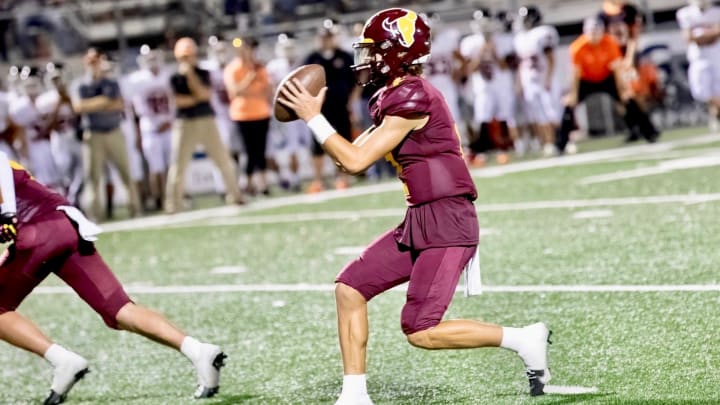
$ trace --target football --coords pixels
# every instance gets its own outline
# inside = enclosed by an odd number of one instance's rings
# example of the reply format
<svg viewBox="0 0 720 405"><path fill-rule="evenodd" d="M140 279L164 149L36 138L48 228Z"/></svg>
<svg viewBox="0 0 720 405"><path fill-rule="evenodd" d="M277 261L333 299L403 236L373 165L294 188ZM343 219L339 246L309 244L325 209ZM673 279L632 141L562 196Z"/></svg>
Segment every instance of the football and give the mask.
<svg viewBox="0 0 720 405"><path fill-rule="evenodd" d="M278 102L278 98L283 88L288 81L294 78L298 79L312 95L317 95L322 88L326 86L326 80L324 68L320 65L316 64L302 65L288 74L279 84L274 97L274 114L276 119L281 122L289 122L299 119L293 110Z"/></svg>

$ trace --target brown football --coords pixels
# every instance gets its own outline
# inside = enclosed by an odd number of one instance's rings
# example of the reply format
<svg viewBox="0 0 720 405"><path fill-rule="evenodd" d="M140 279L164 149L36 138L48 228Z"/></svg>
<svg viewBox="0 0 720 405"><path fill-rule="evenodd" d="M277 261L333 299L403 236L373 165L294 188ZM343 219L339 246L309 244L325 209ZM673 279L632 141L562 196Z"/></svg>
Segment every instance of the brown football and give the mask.
<svg viewBox="0 0 720 405"><path fill-rule="evenodd" d="M278 98L287 81L297 78L308 91L313 95L317 95L322 88L326 86L326 79L324 69L320 64L311 64L301 66L289 73L281 82L278 86L273 100L274 108L274 114L276 119L281 122L289 122L299 119L293 110L278 102Z"/></svg>

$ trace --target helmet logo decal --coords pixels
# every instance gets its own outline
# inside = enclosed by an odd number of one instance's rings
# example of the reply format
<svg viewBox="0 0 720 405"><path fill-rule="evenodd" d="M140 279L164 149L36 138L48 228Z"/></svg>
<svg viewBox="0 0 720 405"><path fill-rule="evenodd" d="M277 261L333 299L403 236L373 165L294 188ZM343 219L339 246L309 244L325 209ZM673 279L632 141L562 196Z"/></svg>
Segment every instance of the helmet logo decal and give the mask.
<svg viewBox="0 0 720 405"><path fill-rule="evenodd" d="M416 26L417 14L412 11L408 11L405 15L397 18L391 21L387 18L382 22L383 29L397 35L401 44L406 47L411 47L415 40L414 35Z"/></svg>

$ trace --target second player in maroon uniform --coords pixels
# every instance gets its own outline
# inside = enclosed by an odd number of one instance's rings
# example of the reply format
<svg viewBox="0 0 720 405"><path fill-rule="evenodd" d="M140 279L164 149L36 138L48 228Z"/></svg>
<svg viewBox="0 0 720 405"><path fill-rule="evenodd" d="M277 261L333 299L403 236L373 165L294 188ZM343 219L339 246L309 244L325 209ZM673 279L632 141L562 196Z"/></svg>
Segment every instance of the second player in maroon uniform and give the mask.
<svg viewBox="0 0 720 405"><path fill-rule="evenodd" d="M401 314L401 326L410 344L423 349L459 349L489 347L503 347L517 352L525 363L532 395L541 395L550 376L547 366L547 340L550 333L544 324L538 323L522 328L510 328L469 320L442 320L464 268L475 252L478 242L479 227L473 202L478 194L462 157L459 137L447 106L438 90L420 76L422 63L428 60L430 53L430 31L424 17L410 10L395 8L378 12L366 22L361 40L355 44L356 58L354 69L361 83L377 82L383 86L370 101L370 109L374 125L351 144L340 136L321 114L321 107L327 88L314 97L296 80L285 88L280 102L295 110L298 116L307 122L316 139L345 171L356 174L362 172L384 155L395 164L406 191L408 208L404 221L372 242L359 258L348 264L337 277L336 296L339 335L344 372L342 393L336 404L372 404L366 385L366 347L368 336L367 302L375 296L399 284L409 282L406 303Z"/></svg>
<svg viewBox="0 0 720 405"><path fill-rule="evenodd" d="M67 284L102 317L108 327L136 333L182 352L193 364L197 372L199 386L196 397L211 397L219 390L219 371L225 356L218 346L200 342L184 334L161 315L132 302L119 282L95 249L93 242L100 230L86 218L63 197L34 180L24 169L8 159L4 153L0 151L0 243L11 243L0 260L0 339L44 358L52 364L54 371L50 394L43 404L61 404L72 386L88 372L88 362L83 357L51 341L33 323L16 312L16 308L50 273L54 273Z"/></svg>

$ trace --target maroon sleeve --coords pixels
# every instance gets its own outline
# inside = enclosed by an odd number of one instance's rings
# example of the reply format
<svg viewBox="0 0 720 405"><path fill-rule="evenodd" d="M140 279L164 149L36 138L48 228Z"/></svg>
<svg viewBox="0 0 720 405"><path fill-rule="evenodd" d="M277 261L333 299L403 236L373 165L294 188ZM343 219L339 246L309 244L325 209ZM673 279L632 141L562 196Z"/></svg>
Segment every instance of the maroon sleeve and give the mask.
<svg viewBox="0 0 720 405"><path fill-rule="evenodd" d="M383 116L398 116L404 118L416 118L420 115L430 115L432 97L428 93L422 80L420 79L411 79L401 83L387 94L382 101L381 111Z"/></svg>

